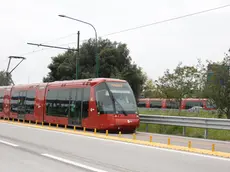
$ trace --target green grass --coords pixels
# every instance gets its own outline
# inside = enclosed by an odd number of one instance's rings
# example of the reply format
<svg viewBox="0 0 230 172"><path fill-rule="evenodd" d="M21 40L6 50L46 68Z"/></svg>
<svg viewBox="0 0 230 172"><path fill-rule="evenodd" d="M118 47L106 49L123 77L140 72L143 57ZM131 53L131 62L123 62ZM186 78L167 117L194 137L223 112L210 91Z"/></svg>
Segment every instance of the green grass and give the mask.
<svg viewBox="0 0 230 172"><path fill-rule="evenodd" d="M174 110L140 110L140 114L158 115L175 116L197 117L206 118L218 118L218 114L210 111L208 111L192 112L181 111L180 114L178 111ZM148 132L155 133L165 134L174 135L178 135L182 136L183 128L184 127L177 126L157 125L152 124L148 124ZM209 129L208 132L208 139L221 140L230 141L230 131L228 130L221 130ZM190 137L203 138L204 138L204 129L198 128L196 128L186 127L186 136ZM138 131L146 131L146 124L141 124L139 128L138 127ZM226 116L222 116L222 118L226 118Z"/></svg>
<svg viewBox="0 0 230 172"><path fill-rule="evenodd" d="M217 112L213 111L209 111L201 110L198 112L193 112L183 111L179 112L178 110L156 110L158 109L150 110L145 110L139 109L139 113L142 114L157 115L174 116L180 116L193 117L210 118L218 118L218 116ZM221 118L226 118L226 115L222 115L224 116L221 116Z"/></svg>

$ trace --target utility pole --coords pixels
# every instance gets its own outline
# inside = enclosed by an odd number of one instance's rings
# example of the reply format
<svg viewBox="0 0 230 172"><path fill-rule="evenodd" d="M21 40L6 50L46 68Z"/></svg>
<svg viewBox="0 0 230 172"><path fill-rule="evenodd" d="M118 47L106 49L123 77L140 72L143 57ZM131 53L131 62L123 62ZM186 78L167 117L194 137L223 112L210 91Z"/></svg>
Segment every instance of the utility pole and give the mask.
<svg viewBox="0 0 230 172"><path fill-rule="evenodd" d="M79 30L77 34L78 36L77 47L77 51L78 51L76 55L76 81L78 79L79 75L79 64L80 50L79 46L80 38L80 32Z"/></svg>
<svg viewBox="0 0 230 172"><path fill-rule="evenodd" d="M96 29L92 24L85 21L84 21L74 18L64 15L57 15L60 17L66 18L80 22L91 26L94 30L95 34L96 45L95 50L95 54L96 68L95 75L97 79L99 76L99 57L97 52L98 50L98 46L97 33Z"/></svg>

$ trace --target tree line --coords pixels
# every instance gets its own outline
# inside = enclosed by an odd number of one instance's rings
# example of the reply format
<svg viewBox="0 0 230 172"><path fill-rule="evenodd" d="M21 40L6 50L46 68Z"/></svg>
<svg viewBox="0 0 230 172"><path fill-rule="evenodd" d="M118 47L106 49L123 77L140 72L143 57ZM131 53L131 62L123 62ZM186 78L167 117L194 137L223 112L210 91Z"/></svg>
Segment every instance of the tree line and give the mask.
<svg viewBox="0 0 230 172"><path fill-rule="evenodd" d="M217 62L207 61L205 65L198 58L198 63L194 66L183 65L180 62L175 69L171 71L167 69L161 77L154 81L150 79L145 83L144 88L142 94L143 97L154 98L160 98L175 99L180 105L182 98L208 98L216 107L220 114L226 114L230 120L230 53L229 49L222 61Z"/></svg>
<svg viewBox="0 0 230 172"><path fill-rule="evenodd" d="M151 98L166 98L170 99L172 98L180 102L184 98L207 98L214 102L221 113L227 114L228 118L230 118L230 76L229 74L230 58L228 53L221 62L214 62L208 61L204 65L199 59L197 65L193 66L184 65L180 62L175 69L171 71L167 69L161 77L154 81L148 77L141 67L134 63L132 60L127 44L119 42L113 42L108 39L99 39L98 41L98 51L100 59L99 73L99 77L116 78L127 80L132 88L137 100L141 96ZM72 80L76 78L76 60L77 52L71 51L67 51L54 57L51 57L52 61L48 66L50 72L43 78L43 82L50 82L60 80ZM95 39L89 39L80 46L80 50L78 58L79 60L78 79L95 78L95 69L96 65L95 58ZM0 85L11 85L10 78L6 78L5 71L0 71Z"/></svg>

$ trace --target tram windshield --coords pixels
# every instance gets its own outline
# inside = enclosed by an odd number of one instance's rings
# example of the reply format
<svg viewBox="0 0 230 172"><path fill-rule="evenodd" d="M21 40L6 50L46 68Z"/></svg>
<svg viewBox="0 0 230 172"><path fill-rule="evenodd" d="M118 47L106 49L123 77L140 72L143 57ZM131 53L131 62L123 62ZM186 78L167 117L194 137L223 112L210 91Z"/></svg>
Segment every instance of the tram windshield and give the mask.
<svg viewBox="0 0 230 172"><path fill-rule="evenodd" d="M122 114L126 115L131 114L136 114L137 112L137 107L135 98L132 90L130 86L127 82L123 83L124 82L105 82L96 86L96 98L98 110L101 114Z"/></svg>

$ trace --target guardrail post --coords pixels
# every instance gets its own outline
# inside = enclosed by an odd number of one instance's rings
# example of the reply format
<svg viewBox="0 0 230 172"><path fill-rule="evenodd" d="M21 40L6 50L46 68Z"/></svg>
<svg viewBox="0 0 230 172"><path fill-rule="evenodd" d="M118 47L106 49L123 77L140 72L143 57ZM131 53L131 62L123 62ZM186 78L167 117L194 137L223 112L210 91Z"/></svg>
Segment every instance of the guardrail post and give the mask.
<svg viewBox="0 0 230 172"><path fill-rule="evenodd" d="M146 124L146 132L148 132L148 124Z"/></svg>
<svg viewBox="0 0 230 172"><path fill-rule="evenodd" d="M206 128L204 132L204 138L207 139L208 137L208 129Z"/></svg>
<svg viewBox="0 0 230 172"><path fill-rule="evenodd" d="M183 126L183 133L182 133L184 137L186 134L186 128L187 127Z"/></svg>

